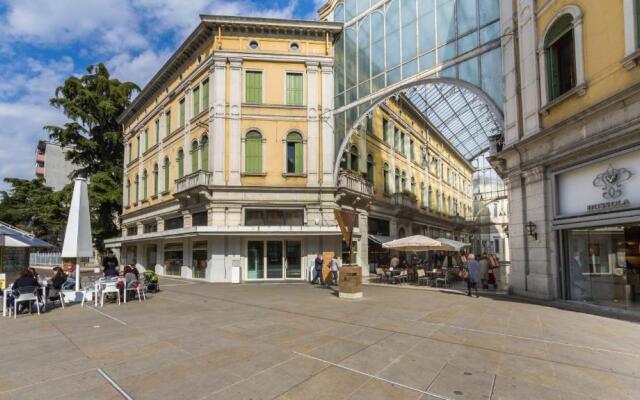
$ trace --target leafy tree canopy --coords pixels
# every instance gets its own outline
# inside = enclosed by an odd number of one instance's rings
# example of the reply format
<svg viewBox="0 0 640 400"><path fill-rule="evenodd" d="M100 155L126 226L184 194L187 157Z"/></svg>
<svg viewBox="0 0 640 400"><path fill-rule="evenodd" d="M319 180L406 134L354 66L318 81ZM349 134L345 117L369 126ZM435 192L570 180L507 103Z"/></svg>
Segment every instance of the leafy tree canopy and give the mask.
<svg viewBox="0 0 640 400"><path fill-rule="evenodd" d="M50 134L50 139L70 149L66 157L77 166L74 176L85 176L89 178L89 196L92 209L92 227L97 247L101 249L104 239L117 235L118 231L115 222L122 211L122 171L124 150L122 129L116 118L129 106L133 94L141 89L135 84L111 78L105 65L87 66L87 73L82 77L72 76L65 80L64 84L56 89L55 96L50 99L50 105L61 110L70 120L62 126L44 126Z"/></svg>

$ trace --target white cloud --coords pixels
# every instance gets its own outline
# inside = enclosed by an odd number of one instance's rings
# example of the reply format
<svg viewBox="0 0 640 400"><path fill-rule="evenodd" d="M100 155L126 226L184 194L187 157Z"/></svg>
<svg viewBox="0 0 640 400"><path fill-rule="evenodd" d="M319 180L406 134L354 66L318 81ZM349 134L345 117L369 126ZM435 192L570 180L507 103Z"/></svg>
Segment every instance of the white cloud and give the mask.
<svg viewBox="0 0 640 400"><path fill-rule="evenodd" d="M167 50L156 53L153 49L149 49L137 55L133 55L129 53L122 53L115 56L105 63L107 66L112 76L123 81L130 81L136 83L142 88L161 67L164 63L171 55L171 51Z"/></svg>
<svg viewBox="0 0 640 400"><path fill-rule="evenodd" d="M128 3L124 0L112 0L108 1L98 0L58 0L54 1L42 0L23 0L10 3L1 28L2 35L6 38L37 44L59 46L63 44L75 41L92 41L97 45L107 45L110 49L131 48L139 48L146 45L147 41L138 31L138 18Z"/></svg>

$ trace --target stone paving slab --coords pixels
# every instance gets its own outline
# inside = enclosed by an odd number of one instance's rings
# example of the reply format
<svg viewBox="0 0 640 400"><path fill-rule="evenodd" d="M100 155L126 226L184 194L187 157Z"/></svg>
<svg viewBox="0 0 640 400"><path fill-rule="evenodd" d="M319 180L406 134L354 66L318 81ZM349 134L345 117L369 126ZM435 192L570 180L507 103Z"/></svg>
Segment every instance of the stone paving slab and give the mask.
<svg viewBox="0 0 640 400"><path fill-rule="evenodd" d="M0 399L114 399L123 397L96 371L99 367L135 399L396 399L487 399L494 400L561 399L609 399L634 400L640 398L640 324L501 299L471 298L455 294L377 286L365 286L363 300L339 300L333 291L302 284L250 284L236 285L200 283L164 278L162 292L150 295L147 303L109 304L99 310L75 305L41 314L0 320Z"/></svg>

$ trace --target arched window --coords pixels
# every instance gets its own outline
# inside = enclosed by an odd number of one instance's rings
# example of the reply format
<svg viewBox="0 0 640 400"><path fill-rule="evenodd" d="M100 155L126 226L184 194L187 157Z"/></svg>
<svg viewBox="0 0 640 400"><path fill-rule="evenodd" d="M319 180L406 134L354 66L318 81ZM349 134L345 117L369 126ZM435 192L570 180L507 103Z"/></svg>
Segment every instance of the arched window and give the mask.
<svg viewBox="0 0 640 400"><path fill-rule="evenodd" d="M405 154L405 140L406 136L404 132L402 132L400 138L400 153Z"/></svg>
<svg viewBox="0 0 640 400"><path fill-rule="evenodd" d="M370 183L374 183L375 168L373 156L369 153L367 156L367 174L366 178Z"/></svg>
<svg viewBox="0 0 640 400"><path fill-rule="evenodd" d="M208 141L208 136L204 135L201 140L201 169L204 171L208 171L208 150L209 152L208 146L209 148Z"/></svg>
<svg viewBox="0 0 640 400"><path fill-rule="evenodd" d="M153 169L153 196L157 196L159 192L159 167L157 163L155 163Z"/></svg>
<svg viewBox="0 0 640 400"><path fill-rule="evenodd" d="M178 152L177 157L177 178L182 178L184 175L184 152L181 148Z"/></svg>
<svg viewBox="0 0 640 400"><path fill-rule="evenodd" d="M431 186L432 185L429 185L428 190L427 205L430 210L432 210L433 206L433 190Z"/></svg>
<svg viewBox="0 0 640 400"><path fill-rule="evenodd" d="M425 182L421 182L420 189L420 195L422 200L422 204L424 208L428 207L428 199L426 190L426 186Z"/></svg>
<svg viewBox="0 0 640 400"><path fill-rule="evenodd" d="M143 201L146 200L148 193L147 194L147 189L148 175L146 169L143 171L142 180L142 191L143 189L142 199Z"/></svg>
<svg viewBox="0 0 640 400"><path fill-rule="evenodd" d="M401 182L401 190L399 191L403 191L407 190L407 178L406 171L402 171Z"/></svg>
<svg viewBox="0 0 640 400"><path fill-rule="evenodd" d="M127 179L126 184L126 204L130 206L132 198L131 197L131 184L129 179Z"/></svg>
<svg viewBox="0 0 640 400"><path fill-rule="evenodd" d="M415 177L411 177L411 191L415 196L416 192L416 181Z"/></svg>
<svg viewBox="0 0 640 400"><path fill-rule="evenodd" d="M139 198L140 190L139 192L140 184L139 177L136 173L134 183L135 181L135 202L136 204L139 202Z"/></svg>
<svg viewBox="0 0 640 400"><path fill-rule="evenodd" d="M303 139L301 134L297 132L292 132L287 135L286 144L286 169L287 173L296 174L303 174Z"/></svg>
<svg viewBox="0 0 640 400"><path fill-rule="evenodd" d="M190 151L191 159L191 171L192 173L197 171L198 169L198 158L199 148L197 140L194 140L191 145L191 153Z"/></svg>
<svg viewBox="0 0 640 400"><path fill-rule="evenodd" d="M170 186L170 162L168 157L167 156L164 160L163 168L164 170L164 188L163 186L164 191L168 191Z"/></svg>
<svg viewBox="0 0 640 400"><path fill-rule="evenodd" d="M358 171L359 169L359 152L357 146L353 145L352 145L350 149L350 169L353 171Z"/></svg>
<svg viewBox="0 0 640 400"><path fill-rule="evenodd" d="M401 180L400 171L397 167L395 170L395 192L398 193L402 191L401 186Z"/></svg>
<svg viewBox="0 0 640 400"><path fill-rule="evenodd" d="M573 26L573 17L569 14L565 14L561 16L550 26L544 39L544 52L546 65L548 101L551 101L572 89L576 86L576 59L575 42Z"/></svg>
<svg viewBox="0 0 640 400"><path fill-rule="evenodd" d="M404 227L400 227L398 231L398 238L404 238L406 234L405 231Z"/></svg>
<svg viewBox="0 0 640 400"><path fill-rule="evenodd" d="M257 131L251 131L246 134L245 141L245 172L250 174L254 173L262 173L263 160L262 159L262 135Z"/></svg>
<svg viewBox="0 0 640 400"><path fill-rule="evenodd" d="M390 186L390 178L391 180L390 173L390 169L388 164L384 162L383 169L383 186L384 194L389 194L391 193Z"/></svg>
<svg viewBox="0 0 640 400"><path fill-rule="evenodd" d="M442 211L442 206L441 195L439 190L437 190L436 193L436 200L437 204L436 209L438 213L441 213Z"/></svg>
<svg viewBox="0 0 640 400"><path fill-rule="evenodd" d="M334 7L333 18L334 22L344 22L344 7L343 3L339 3Z"/></svg>

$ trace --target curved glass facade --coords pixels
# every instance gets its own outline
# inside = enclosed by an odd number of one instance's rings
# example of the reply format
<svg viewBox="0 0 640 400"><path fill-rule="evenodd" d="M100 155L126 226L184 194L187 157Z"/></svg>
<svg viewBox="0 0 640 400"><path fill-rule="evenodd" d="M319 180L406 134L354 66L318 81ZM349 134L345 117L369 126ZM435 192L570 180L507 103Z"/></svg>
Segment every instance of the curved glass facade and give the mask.
<svg viewBox="0 0 640 400"><path fill-rule="evenodd" d="M336 145L340 148L348 131L356 120L378 99L393 92L393 87L416 80L440 77L459 79L476 86L483 91L501 108L502 102L502 68L500 42L499 0L345 0L334 5L332 20L345 23L345 29L335 43L335 73ZM472 135L467 138L459 139L472 152L481 152L478 142ZM469 156L463 148L461 153Z"/></svg>

